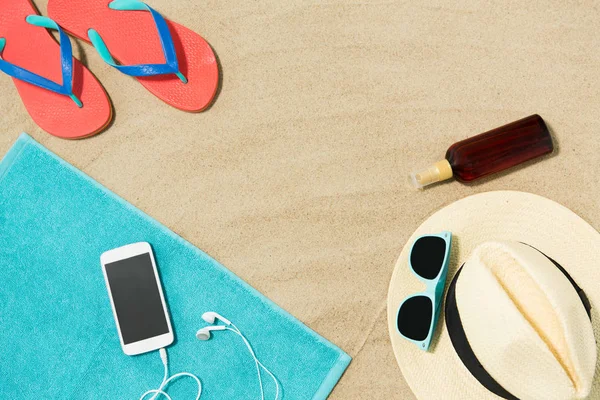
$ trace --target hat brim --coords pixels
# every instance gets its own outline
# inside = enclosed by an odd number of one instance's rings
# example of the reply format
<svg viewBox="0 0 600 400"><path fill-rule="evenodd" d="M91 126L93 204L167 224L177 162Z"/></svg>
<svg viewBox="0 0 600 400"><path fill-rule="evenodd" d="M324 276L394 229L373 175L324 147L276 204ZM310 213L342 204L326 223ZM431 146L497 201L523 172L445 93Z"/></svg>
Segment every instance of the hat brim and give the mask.
<svg viewBox="0 0 600 400"><path fill-rule="evenodd" d="M451 281L460 266L478 244L490 240L509 240L522 242L533 246L561 264L586 293L592 306L592 324L597 343L600 339L600 233L570 210L555 202L534 194L512 191L496 191L474 195L455 202L431 215L413 234L403 248L392 275L388 293L388 327L395 356L406 381L419 400L439 399L458 400L495 400L499 398L481 385L464 366L453 348L446 328L444 314L440 317L429 352L422 351L399 335L396 326L397 308L406 296L423 290L423 283L412 274L408 266L408 255L411 243L420 235L448 230L454 234L447 283ZM600 399L600 357L598 357L593 387L588 399Z"/></svg>

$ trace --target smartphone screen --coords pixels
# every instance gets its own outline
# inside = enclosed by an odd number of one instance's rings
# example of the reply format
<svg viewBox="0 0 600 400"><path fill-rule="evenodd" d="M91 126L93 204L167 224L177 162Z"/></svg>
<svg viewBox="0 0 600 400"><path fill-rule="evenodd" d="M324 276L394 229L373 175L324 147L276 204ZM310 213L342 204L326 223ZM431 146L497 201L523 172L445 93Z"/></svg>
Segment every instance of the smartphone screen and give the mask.
<svg viewBox="0 0 600 400"><path fill-rule="evenodd" d="M157 280L155 276L150 253L146 253L117 261L105 264L105 269L108 282L123 341L125 345L157 336L169 333L169 329L162 303Z"/></svg>

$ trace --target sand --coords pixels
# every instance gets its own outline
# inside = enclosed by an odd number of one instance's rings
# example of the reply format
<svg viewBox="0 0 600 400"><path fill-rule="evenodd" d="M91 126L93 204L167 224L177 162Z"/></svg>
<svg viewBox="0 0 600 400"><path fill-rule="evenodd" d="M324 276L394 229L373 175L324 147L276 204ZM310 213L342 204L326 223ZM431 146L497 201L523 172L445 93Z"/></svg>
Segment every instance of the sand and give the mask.
<svg viewBox="0 0 600 400"><path fill-rule="evenodd" d="M171 108L147 92L140 84L105 65L91 47L81 41L73 49L103 83L115 107L115 121L103 134L77 142L53 138L35 125L27 114L9 77L0 76L0 155L24 132L208 253L302 321L355 358L330 399L414 399L401 374L393 355L386 323L386 299L389 280L400 250L415 228L435 210L465 196L484 191L507 189L527 191L548 197L572 209L595 227L600 229L600 131L597 120L600 107L600 11L597 2L531 1L313 1L235 1L150 0L150 4L164 15L195 30L210 42L218 55L222 70L222 87L211 109L194 115ZM418 193L407 185L407 172L440 159L451 143L534 113L544 116L556 139L558 152L540 161L471 186L451 182ZM34 1L44 14L46 0Z"/></svg>

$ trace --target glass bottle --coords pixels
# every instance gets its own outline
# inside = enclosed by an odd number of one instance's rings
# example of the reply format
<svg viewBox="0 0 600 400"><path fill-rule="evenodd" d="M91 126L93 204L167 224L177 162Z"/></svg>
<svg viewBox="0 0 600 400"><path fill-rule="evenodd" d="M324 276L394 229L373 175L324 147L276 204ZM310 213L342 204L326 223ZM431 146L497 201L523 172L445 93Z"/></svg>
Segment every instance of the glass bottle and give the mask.
<svg viewBox="0 0 600 400"><path fill-rule="evenodd" d="M454 177L461 182L469 182L487 175L502 171L527 161L552 152L553 144L551 136L545 123L541 117L536 114L453 144L447 151L444 159L423 170L410 174L410 181L416 188L422 188L428 185Z"/></svg>

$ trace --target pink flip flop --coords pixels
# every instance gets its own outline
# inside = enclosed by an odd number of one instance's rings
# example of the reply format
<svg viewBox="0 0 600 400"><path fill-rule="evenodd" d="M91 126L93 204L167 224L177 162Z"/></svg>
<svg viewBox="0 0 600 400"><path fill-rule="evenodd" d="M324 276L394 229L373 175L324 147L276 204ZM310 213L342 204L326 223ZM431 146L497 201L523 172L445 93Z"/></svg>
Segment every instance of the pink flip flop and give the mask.
<svg viewBox="0 0 600 400"><path fill-rule="evenodd" d="M102 131L112 119L112 106L102 86L88 69L72 56L72 48L68 37L54 21L39 15L30 0L0 0L0 70L12 77L22 101L33 120L43 129L54 136L70 139L87 137ZM47 32L48 28L59 32L60 44Z"/></svg>
<svg viewBox="0 0 600 400"><path fill-rule="evenodd" d="M69 32L75 36L93 44L106 62L128 75L135 76L142 85L166 103L185 111L201 111L209 105L214 97L218 86L219 76L216 58L209 44L198 34L179 24L166 20L152 8L138 0L88 0L84 1L62 0L48 0L48 14Z"/></svg>

